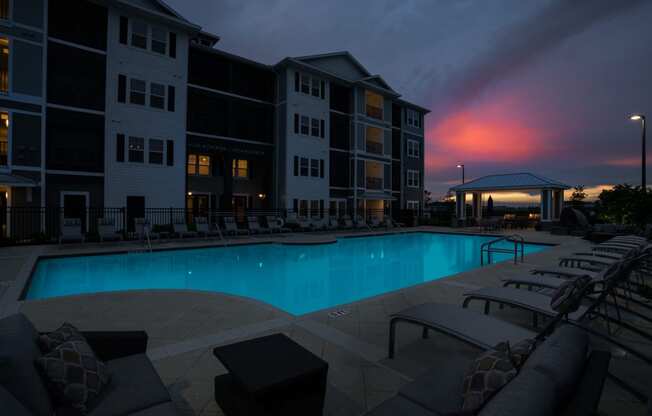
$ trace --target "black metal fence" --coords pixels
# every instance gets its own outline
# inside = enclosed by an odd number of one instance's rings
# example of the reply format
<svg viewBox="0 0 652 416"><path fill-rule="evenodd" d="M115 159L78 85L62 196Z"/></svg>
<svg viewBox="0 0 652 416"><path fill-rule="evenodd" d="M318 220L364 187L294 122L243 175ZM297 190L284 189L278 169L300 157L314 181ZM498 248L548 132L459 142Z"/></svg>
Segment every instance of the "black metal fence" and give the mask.
<svg viewBox="0 0 652 416"><path fill-rule="evenodd" d="M347 211L323 209L308 209L295 211L283 209L243 209L221 210L170 208L150 208L130 210L124 207L114 208L93 208L69 210L56 207L7 207L0 212L0 245L51 243L57 242L61 234L62 227L66 220L79 220L86 241L100 241L98 226L111 227L115 233L119 234L125 239L136 238L135 232L137 219L142 219L151 225L152 231L169 231L173 224L185 223L191 231L195 226L195 219L199 217L206 218L209 224L224 225L223 217L233 217L242 228L247 228L247 217L256 216L261 225L266 226L267 217L279 217L292 226L294 218L305 219L335 219L339 224L343 224L349 220L353 223L363 222L374 223L383 222L386 216L391 216L394 221L406 226L416 225L417 213L410 210L402 210L398 212L391 212L387 210L369 210Z"/></svg>

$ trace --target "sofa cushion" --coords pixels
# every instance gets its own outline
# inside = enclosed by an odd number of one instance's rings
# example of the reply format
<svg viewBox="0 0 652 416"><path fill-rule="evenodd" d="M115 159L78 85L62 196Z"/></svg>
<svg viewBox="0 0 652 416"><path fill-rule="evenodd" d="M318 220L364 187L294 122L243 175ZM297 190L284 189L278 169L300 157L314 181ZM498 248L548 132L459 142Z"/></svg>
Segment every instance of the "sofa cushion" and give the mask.
<svg viewBox="0 0 652 416"><path fill-rule="evenodd" d="M364 415L367 416L395 416L399 415L422 416L435 416L436 414L422 407L418 404L406 398L399 395L400 396L395 396L387 400Z"/></svg>
<svg viewBox="0 0 652 416"><path fill-rule="evenodd" d="M464 375L473 359L459 355L450 355L434 368L428 371L400 389L399 395L404 397L416 403L425 408L433 411L439 414L451 414L461 411Z"/></svg>
<svg viewBox="0 0 652 416"><path fill-rule="evenodd" d="M480 409L484 404L488 400L514 378L517 374L517 370L512 361L507 343L501 343L493 349L488 350L480 354L469 366L464 378L462 398L463 397L462 410L468 410L472 411Z"/></svg>
<svg viewBox="0 0 652 416"><path fill-rule="evenodd" d="M132 416L178 416L179 412L173 402L165 402L137 412L130 415Z"/></svg>
<svg viewBox="0 0 652 416"><path fill-rule="evenodd" d="M580 380L585 364L588 350L589 338L583 330L569 325L565 325L556 329L553 334L536 348L523 366L523 370L532 369L549 376L561 399L565 400L574 390L576 383Z"/></svg>
<svg viewBox="0 0 652 416"><path fill-rule="evenodd" d="M148 358L145 354L137 354L109 361L105 362L111 374L111 381L105 388L89 413L92 416L108 416L130 414L167 402L171 401L170 395Z"/></svg>
<svg viewBox="0 0 652 416"><path fill-rule="evenodd" d="M37 343L39 334L29 320L22 314L15 314L10 316L0 319L0 385L6 389L9 393L29 411L37 416L50 416L53 412L52 406L48 396L47 388L34 362L42 355Z"/></svg>
<svg viewBox="0 0 652 416"><path fill-rule="evenodd" d="M502 416L509 415L548 416L557 414L558 402L553 382L547 375L531 369L527 371L524 367L519 374L491 398L482 408L477 414L480 416Z"/></svg>
<svg viewBox="0 0 652 416"><path fill-rule="evenodd" d="M511 344L507 344L509 350L510 358L514 366L518 369L520 369L535 349L536 347L536 339L526 339L521 341L517 342L512 345Z"/></svg>
<svg viewBox="0 0 652 416"><path fill-rule="evenodd" d="M2 415L21 416L30 416L33 414L27 410L21 403L4 388L0 386L0 409L2 409Z"/></svg>
<svg viewBox="0 0 652 416"><path fill-rule="evenodd" d="M591 278L587 276L581 276L574 279L566 281L553 291L550 302L550 307L557 312L571 313L577 310L580 304L578 297L578 295L585 286L591 282Z"/></svg>
<svg viewBox="0 0 652 416"><path fill-rule="evenodd" d="M54 331L44 334L39 337L39 345L43 353L49 353L62 344L68 341L86 341L84 337L79 332L72 324L65 322L59 328Z"/></svg>
<svg viewBox="0 0 652 416"><path fill-rule="evenodd" d="M39 358L37 362L50 383L51 397L57 401L78 409L84 414L87 410L87 406L97 398L105 385L109 382L110 377L104 364L96 358L90 346L84 340L64 342L49 353Z"/></svg>

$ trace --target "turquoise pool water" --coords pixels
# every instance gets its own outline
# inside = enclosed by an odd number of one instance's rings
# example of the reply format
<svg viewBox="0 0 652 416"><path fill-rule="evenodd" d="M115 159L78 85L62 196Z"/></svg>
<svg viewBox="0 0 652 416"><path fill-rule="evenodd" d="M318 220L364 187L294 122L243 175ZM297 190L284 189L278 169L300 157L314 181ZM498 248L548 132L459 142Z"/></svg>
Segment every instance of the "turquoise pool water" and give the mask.
<svg viewBox="0 0 652 416"><path fill-rule="evenodd" d="M270 304L293 314L302 314L358 300L480 267L480 245L493 237L426 233L412 233L387 236L341 239L335 244L293 246L289 245L267 244L220 248L191 249L137 254L125 254L45 259L39 260L25 298L38 299L67 295L138 289L188 289L221 292L253 298ZM543 251L547 246L526 244L525 254ZM494 262L511 259L510 255L495 255Z"/></svg>

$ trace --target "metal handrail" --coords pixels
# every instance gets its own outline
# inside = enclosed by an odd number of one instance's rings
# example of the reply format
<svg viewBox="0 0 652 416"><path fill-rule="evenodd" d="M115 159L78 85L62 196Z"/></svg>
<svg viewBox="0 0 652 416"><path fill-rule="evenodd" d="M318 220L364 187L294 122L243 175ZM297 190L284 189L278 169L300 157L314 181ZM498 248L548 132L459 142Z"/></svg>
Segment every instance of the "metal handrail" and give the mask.
<svg viewBox="0 0 652 416"><path fill-rule="evenodd" d="M487 253L487 264L491 264L491 253L514 253L514 264L517 264L519 257L522 263L524 259L524 239L521 235L513 234L514 235L503 236L499 238L486 242L481 245L481 266L484 266L484 254ZM496 243L500 242L503 241L514 242L514 249L499 248L491 247ZM520 257L519 254L519 247L520 249Z"/></svg>

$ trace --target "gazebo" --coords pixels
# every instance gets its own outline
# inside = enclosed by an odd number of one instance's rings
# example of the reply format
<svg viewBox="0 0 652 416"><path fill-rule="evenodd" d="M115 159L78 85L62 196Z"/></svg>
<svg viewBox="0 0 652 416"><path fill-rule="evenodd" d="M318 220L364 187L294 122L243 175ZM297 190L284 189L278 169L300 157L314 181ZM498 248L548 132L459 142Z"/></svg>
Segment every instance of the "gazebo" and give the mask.
<svg viewBox="0 0 652 416"><path fill-rule="evenodd" d="M473 196L472 201L472 217L476 219L482 218L482 193L508 191L517 192L521 191L526 192L540 191L540 221L545 222L558 221L563 207L564 198L563 193L569 186L561 182L530 173L515 173L513 174L501 174L485 176L451 188L456 196L456 215L459 220L466 220L466 194L470 192Z"/></svg>

